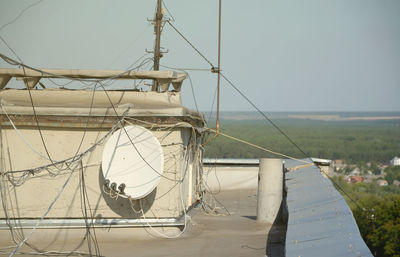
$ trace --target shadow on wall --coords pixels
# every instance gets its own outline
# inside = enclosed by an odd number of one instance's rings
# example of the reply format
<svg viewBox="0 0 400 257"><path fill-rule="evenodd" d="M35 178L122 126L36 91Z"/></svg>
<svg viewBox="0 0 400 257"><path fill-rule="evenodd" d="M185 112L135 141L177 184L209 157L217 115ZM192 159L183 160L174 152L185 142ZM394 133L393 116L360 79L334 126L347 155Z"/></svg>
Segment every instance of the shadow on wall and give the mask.
<svg viewBox="0 0 400 257"><path fill-rule="evenodd" d="M267 239L266 256L269 257L273 256L274 257L286 257L285 250L286 237L288 218L289 216L288 212L287 201L287 190L285 184L285 173L283 173L283 195L282 200L279 211L272 225Z"/></svg>
<svg viewBox="0 0 400 257"><path fill-rule="evenodd" d="M117 214L121 216L121 218L141 218L142 214L141 208L143 208L143 212L147 213L154 203L157 190L156 187L150 194L143 198L139 200L130 200L126 198L119 196L111 190L104 186L105 180L101 167L100 166L99 173L99 183L102 196L105 201L111 210ZM100 213L95 218L108 218L106 217L102 217Z"/></svg>

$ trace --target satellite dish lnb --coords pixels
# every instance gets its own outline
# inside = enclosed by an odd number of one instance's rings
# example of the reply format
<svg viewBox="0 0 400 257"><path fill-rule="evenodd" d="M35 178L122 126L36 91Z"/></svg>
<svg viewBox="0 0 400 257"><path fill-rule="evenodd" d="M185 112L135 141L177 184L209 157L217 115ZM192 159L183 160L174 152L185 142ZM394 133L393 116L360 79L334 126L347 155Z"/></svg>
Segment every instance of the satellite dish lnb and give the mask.
<svg viewBox="0 0 400 257"><path fill-rule="evenodd" d="M130 197L133 199L139 199L144 197L151 193L158 184L163 173L164 160L163 151L159 141L150 130L140 126L131 125L120 129L113 134L108 140L104 148L102 158L102 170L105 180L112 184L115 183L121 196Z"/></svg>

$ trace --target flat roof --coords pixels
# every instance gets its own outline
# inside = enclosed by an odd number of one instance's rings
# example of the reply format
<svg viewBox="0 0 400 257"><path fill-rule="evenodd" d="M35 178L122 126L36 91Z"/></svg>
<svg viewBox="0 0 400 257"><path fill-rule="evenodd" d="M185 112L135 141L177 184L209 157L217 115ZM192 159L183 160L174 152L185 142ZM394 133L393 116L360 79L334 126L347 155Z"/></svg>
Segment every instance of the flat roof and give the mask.
<svg viewBox="0 0 400 257"><path fill-rule="evenodd" d="M267 245L275 247L274 257L283 257L283 248L276 249L277 241L280 237L280 231L270 225L258 223L255 219L257 198L255 189L250 190L235 190L223 191L216 196L220 202L229 210L229 214L223 210L221 205L215 209L219 214L207 214L198 208L188 221L188 226L182 237L170 239L162 238L149 228L145 228L148 233L138 238L135 234L139 228L112 228L96 229L96 235L100 250L101 256L150 256L154 257L173 256L189 256L198 257L213 256L224 257L241 256L252 257L265 256ZM66 241L64 237L53 241L50 248L48 242L58 237L59 230L49 229L37 229L29 241L36 246L45 245L49 250L60 249L76 249L77 244L70 237L81 240L85 233L85 229L76 229L62 230L71 239ZM12 245L8 229L0 232L0 248ZM33 251L27 246L23 246L19 252L29 252ZM86 253L86 242L78 250ZM2 238L1 235L7 235L8 238ZM44 241L43 238L50 238Z"/></svg>

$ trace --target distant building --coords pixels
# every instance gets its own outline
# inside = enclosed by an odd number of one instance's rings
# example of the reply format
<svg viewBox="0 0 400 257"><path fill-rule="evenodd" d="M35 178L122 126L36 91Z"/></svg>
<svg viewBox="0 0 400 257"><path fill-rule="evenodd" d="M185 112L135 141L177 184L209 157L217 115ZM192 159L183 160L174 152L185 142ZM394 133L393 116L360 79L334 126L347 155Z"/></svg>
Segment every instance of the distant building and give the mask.
<svg viewBox="0 0 400 257"><path fill-rule="evenodd" d="M393 158L390 162L391 166L400 166L400 158L398 158L397 156Z"/></svg>
<svg viewBox="0 0 400 257"><path fill-rule="evenodd" d="M385 180L378 180L377 183L379 186L388 186L388 182Z"/></svg>
<svg viewBox="0 0 400 257"><path fill-rule="evenodd" d="M364 183L369 184L373 182L373 180L371 178L367 177L366 177L363 182Z"/></svg>
<svg viewBox="0 0 400 257"><path fill-rule="evenodd" d="M363 176L364 180L363 183L367 183L367 184L375 182L374 183L379 179L383 179L384 178L380 175L365 175L367 176Z"/></svg>
<svg viewBox="0 0 400 257"><path fill-rule="evenodd" d="M355 175L357 176L352 176L347 179L348 184L349 183L354 183L352 184L357 183L362 183L364 181L363 177L359 176Z"/></svg>
<svg viewBox="0 0 400 257"><path fill-rule="evenodd" d="M339 159L335 160L332 162L337 166L343 165L344 164L343 160Z"/></svg>
<svg viewBox="0 0 400 257"><path fill-rule="evenodd" d="M400 181L396 180L394 180L393 183L393 185L398 186L400 186Z"/></svg>
<svg viewBox="0 0 400 257"><path fill-rule="evenodd" d="M359 168L356 167L353 171L350 172L350 175L357 176L359 176L361 173L359 169Z"/></svg>

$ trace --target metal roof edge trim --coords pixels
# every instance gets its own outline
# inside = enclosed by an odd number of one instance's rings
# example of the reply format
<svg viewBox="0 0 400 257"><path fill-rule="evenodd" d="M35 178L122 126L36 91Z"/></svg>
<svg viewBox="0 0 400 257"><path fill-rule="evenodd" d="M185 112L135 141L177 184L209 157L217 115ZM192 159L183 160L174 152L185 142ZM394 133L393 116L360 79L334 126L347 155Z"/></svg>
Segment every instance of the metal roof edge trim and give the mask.
<svg viewBox="0 0 400 257"><path fill-rule="evenodd" d="M342 196L335 188L330 180L322 176L318 167L314 165L309 167L304 168L285 174L285 182L287 190L287 196L286 200L289 217L285 244L286 256L373 256L361 236L352 212Z"/></svg>

